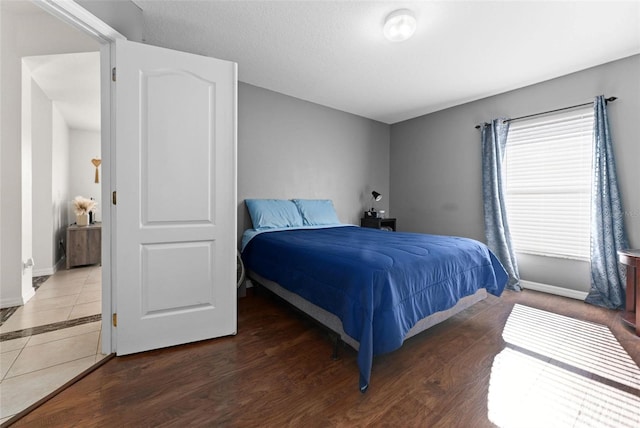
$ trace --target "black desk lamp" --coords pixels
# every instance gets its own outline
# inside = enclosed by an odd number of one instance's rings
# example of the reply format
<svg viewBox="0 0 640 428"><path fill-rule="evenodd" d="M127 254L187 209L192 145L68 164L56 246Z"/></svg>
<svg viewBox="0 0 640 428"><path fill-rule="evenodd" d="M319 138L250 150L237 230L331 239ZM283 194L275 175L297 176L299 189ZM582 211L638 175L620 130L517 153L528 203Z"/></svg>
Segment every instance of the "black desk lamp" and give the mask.
<svg viewBox="0 0 640 428"><path fill-rule="evenodd" d="M375 202L379 201L382 199L382 195L376 191L372 191L372 204L371 209L367 212L365 214L366 217L377 218L378 214L375 209Z"/></svg>

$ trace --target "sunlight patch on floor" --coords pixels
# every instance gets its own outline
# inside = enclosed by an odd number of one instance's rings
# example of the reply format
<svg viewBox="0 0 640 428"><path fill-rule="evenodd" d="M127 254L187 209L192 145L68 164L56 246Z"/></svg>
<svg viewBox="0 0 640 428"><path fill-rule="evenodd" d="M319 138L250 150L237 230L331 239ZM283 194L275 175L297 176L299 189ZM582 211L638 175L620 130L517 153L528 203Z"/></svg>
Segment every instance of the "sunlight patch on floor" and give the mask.
<svg viewBox="0 0 640 428"><path fill-rule="evenodd" d="M563 427L567 426L640 427L640 370L612 334L607 327L566 317L540 310L516 304L506 324L503 335L508 347L495 357L492 368L488 397L488 415L490 420L501 428L512 427Z"/></svg>
<svg viewBox="0 0 640 428"><path fill-rule="evenodd" d="M516 304L505 326L503 337L508 344L514 345L572 366L634 388L640 390L640 369L626 352L606 326L575 319L521 305Z"/></svg>

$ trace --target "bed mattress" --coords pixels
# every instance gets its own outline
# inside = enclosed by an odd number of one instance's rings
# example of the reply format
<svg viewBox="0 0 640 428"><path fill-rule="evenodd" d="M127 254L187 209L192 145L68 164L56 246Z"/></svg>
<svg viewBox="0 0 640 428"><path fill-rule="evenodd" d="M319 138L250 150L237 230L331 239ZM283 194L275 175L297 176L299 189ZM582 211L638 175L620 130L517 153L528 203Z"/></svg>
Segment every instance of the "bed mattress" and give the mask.
<svg viewBox="0 0 640 428"><path fill-rule="evenodd" d="M432 314L452 308L463 297L472 295L482 288L495 295L501 295L507 280L507 273L485 244L466 238L383 231L353 226L317 229L284 230L261 233L254 236L243 249L243 259L248 269L269 280L338 317L345 332L359 344L358 357L361 390L366 390L369 384L373 356L392 351L400 347L408 332L422 319Z"/></svg>

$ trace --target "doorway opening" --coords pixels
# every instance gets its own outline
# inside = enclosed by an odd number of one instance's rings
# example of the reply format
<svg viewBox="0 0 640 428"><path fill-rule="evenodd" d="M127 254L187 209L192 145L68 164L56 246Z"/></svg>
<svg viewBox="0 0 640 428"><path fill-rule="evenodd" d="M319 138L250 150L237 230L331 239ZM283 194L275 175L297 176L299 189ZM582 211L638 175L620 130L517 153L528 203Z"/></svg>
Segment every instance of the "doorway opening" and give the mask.
<svg viewBox="0 0 640 428"><path fill-rule="evenodd" d="M91 161L101 158L100 65L100 43L75 30L60 31L63 23L34 5L26 3L17 7L3 8L2 13L10 14L22 44L3 54L3 61L15 62L19 70L16 75L16 103L22 106L22 163L19 168L28 192L22 198L30 203L23 207L22 247L28 249L32 265L24 270L35 277L35 295L2 320L0 331L2 346L2 366L0 396L0 422L23 410L49 394L104 357L101 346L102 280L100 261L66 267L71 248L66 230L76 221L72 199L78 195L94 199L99 207L94 213L94 228L99 227L102 219L102 170ZM96 167L99 182L95 183Z"/></svg>

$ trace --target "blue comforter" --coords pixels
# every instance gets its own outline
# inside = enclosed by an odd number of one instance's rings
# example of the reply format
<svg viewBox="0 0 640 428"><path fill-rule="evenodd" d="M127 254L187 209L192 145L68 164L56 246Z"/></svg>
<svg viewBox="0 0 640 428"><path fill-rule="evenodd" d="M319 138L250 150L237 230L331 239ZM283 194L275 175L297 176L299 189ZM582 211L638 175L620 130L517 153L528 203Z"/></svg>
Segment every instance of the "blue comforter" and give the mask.
<svg viewBox="0 0 640 428"><path fill-rule="evenodd" d="M466 238L384 231L353 226L308 230L284 230L262 233L253 237L243 250L243 259L247 268L293 292L339 317L346 333L359 342L358 361L361 391L365 391L369 385L373 356L395 350L401 346L407 332L421 319L433 313L451 308L460 298L474 294L480 287L497 296L501 294L507 281L507 274L492 252L482 243Z"/></svg>

